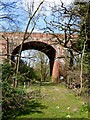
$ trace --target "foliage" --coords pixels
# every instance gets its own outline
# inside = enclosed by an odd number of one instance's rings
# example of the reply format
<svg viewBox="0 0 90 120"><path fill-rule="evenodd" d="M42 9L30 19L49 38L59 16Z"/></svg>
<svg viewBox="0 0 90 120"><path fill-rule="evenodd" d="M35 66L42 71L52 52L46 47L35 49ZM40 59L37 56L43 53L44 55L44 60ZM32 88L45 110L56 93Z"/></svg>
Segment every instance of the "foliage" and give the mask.
<svg viewBox="0 0 90 120"><path fill-rule="evenodd" d="M6 60L5 62L2 66L2 81L7 81L8 83L12 83L11 77L14 73L13 68Z"/></svg>
<svg viewBox="0 0 90 120"><path fill-rule="evenodd" d="M16 117L18 115L22 112L23 112L25 107L26 107L27 104L25 104L30 102L27 98L27 92L26 94L25 90L17 88L17 89L14 88L9 85L11 84L9 84L5 81L3 82L2 83L2 114L3 120L5 120Z"/></svg>
<svg viewBox="0 0 90 120"><path fill-rule="evenodd" d="M14 73L13 68L7 61L4 65L3 63L2 69L3 67L2 72L2 120L7 120L11 119L10 120L15 118L17 116L21 114L26 114L30 113L31 110L32 112L32 106L34 110L35 109L38 107L44 108L43 107L41 104L37 104L39 103L35 100L34 99L34 95L32 94L36 93L32 91L30 94L30 92L28 93L23 89L20 87L14 88L12 85L13 77L14 77L18 80L22 79L25 80L25 76L23 76L20 72L15 75L15 71ZM25 66L24 67L27 71L27 66ZM38 94L36 95L39 96L39 92L37 91Z"/></svg>
<svg viewBox="0 0 90 120"><path fill-rule="evenodd" d="M20 66L19 71L16 75L13 67L14 66L10 65L7 61L2 65L2 80L5 81L6 81L11 84L13 82L13 78L16 78L19 82L23 83L21 82L27 81L25 82L30 81L34 79L38 79L38 78L34 69L26 65L28 64L24 63L24 61L20 61Z"/></svg>
<svg viewBox="0 0 90 120"><path fill-rule="evenodd" d="M32 82L35 78L35 80L38 79L38 75L37 77L35 70L31 67L26 65L28 64L27 63L23 63L25 62L21 60L20 62L20 66L19 70L21 78L19 77L20 78L19 82L21 79L21 82L25 81L28 82L26 81L31 81L32 79Z"/></svg>
<svg viewBox="0 0 90 120"><path fill-rule="evenodd" d="M35 63L34 62L35 67L34 67L39 80L43 82L44 80L44 82L50 79L50 67L49 63L48 58L45 54L39 51L35 51L35 54L33 55L35 55L37 59Z"/></svg>
<svg viewBox="0 0 90 120"><path fill-rule="evenodd" d="M79 111L82 112L87 112L88 110L88 103L84 103L82 106L81 110Z"/></svg>

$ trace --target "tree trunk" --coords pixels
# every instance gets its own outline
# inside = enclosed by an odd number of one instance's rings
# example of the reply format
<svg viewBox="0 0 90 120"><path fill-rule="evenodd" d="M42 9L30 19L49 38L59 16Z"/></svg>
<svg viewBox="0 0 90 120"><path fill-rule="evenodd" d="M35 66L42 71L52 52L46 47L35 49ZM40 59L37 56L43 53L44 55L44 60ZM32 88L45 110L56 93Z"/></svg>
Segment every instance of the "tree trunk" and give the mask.
<svg viewBox="0 0 90 120"><path fill-rule="evenodd" d="M85 50L85 46L87 41L87 35L86 28L86 23L85 26L85 38L86 40L84 41L84 45L81 57L81 66L80 79L81 83L80 84L82 90L83 84L83 77L82 79L83 71L83 59Z"/></svg>
<svg viewBox="0 0 90 120"><path fill-rule="evenodd" d="M27 31L31 21L39 9L40 7L43 3L44 2L41 2L34 13L33 14L29 19L28 23L27 24L25 32L23 38L20 48L18 55L17 61L16 72L18 72L19 68L20 60L22 48L25 40L28 39L29 36L31 35L33 31L36 24L34 21L34 25L29 35L28 34L28 38L27 36L26 38Z"/></svg>
<svg viewBox="0 0 90 120"><path fill-rule="evenodd" d="M24 88L26 88L26 83L24 81Z"/></svg>
<svg viewBox="0 0 90 120"><path fill-rule="evenodd" d="M15 78L13 78L13 85L16 89L17 85L17 79Z"/></svg>

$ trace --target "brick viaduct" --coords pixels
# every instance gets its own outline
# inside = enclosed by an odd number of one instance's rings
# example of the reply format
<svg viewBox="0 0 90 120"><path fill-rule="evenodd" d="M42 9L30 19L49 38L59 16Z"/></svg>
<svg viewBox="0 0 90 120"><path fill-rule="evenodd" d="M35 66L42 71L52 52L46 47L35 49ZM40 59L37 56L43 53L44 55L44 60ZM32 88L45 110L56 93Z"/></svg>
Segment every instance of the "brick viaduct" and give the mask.
<svg viewBox="0 0 90 120"><path fill-rule="evenodd" d="M50 62L50 72L53 78L54 78L53 81L60 78L60 76L64 75L64 70L63 72L60 68L60 66L64 67L65 64L64 59L65 58L60 58L64 53L64 49L53 36L47 33L32 33L30 37L26 40L25 41L23 46L22 51L24 50L33 49L38 50L45 53L48 57ZM20 47L20 45L22 41L24 33L12 33L0 32L0 61L6 58L7 56L7 54L12 56L8 56L12 59L13 59L13 56L19 53L18 52L18 51ZM62 38L65 36L62 34L59 36Z"/></svg>

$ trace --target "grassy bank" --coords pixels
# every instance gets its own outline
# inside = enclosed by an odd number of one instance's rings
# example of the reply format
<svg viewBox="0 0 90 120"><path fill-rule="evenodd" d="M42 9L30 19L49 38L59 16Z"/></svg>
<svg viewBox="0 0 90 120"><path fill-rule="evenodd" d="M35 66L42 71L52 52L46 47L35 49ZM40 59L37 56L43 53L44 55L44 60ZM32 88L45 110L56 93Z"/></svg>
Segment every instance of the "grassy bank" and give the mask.
<svg viewBox="0 0 90 120"><path fill-rule="evenodd" d="M71 90L67 88L63 85L57 84L46 83L44 84L36 84L32 85L28 88L26 89L31 95L32 93L32 98L33 98L31 103L29 107L27 109L26 107L26 112L23 114L17 117L16 120L20 118L22 119L31 118L88 118L88 117L87 100L84 98L78 97L73 90Z"/></svg>

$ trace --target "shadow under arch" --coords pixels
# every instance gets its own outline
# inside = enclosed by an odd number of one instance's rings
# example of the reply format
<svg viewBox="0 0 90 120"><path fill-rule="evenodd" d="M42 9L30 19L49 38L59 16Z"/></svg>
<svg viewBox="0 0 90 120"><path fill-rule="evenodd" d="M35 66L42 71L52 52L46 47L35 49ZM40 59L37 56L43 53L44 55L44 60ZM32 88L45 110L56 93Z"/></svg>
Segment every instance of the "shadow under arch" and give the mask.
<svg viewBox="0 0 90 120"><path fill-rule="evenodd" d="M37 41L29 41L31 42L27 42L23 44L22 51L27 50L28 50L32 49L40 51L44 53L48 56L50 64L50 75L52 75L53 68L55 56L56 55L56 51L54 47L53 46L43 42ZM20 45L18 46L13 50L12 54L11 59L14 60L14 54L15 56L18 52L20 48Z"/></svg>

